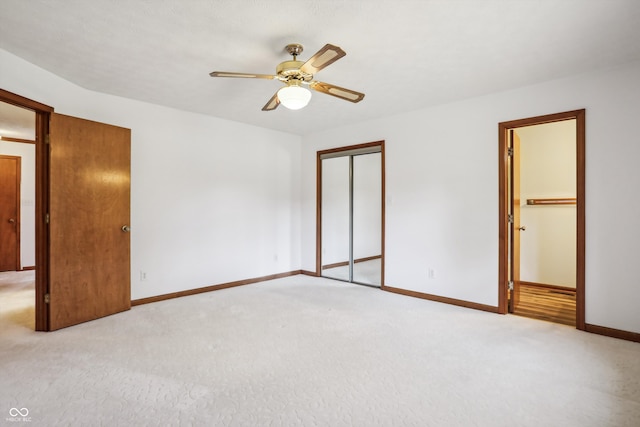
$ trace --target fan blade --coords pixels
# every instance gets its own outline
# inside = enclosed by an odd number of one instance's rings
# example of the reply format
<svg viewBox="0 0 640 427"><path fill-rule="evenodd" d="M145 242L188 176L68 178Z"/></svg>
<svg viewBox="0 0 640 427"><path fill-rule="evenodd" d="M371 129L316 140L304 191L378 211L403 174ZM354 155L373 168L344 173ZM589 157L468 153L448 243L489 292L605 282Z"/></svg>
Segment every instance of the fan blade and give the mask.
<svg viewBox="0 0 640 427"><path fill-rule="evenodd" d="M233 72L214 71L210 73L210 76L215 77L221 77L244 78L255 78L270 79L274 79L278 77L274 75L258 74L241 73Z"/></svg>
<svg viewBox="0 0 640 427"><path fill-rule="evenodd" d="M280 101L279 100L276 92L272 97L265 105L262 109L262 111L270 111L274 110L280 105Z"/></svg>
<svg viewBox="0 0 640 427"><path fill-rule="evenodd" d="M355 103L359 102L366 96L362 93L330 84L316 81L312 81L309 85L314 90L330 95Z"/></svg>
<svg viewBox="0 0 640 427"><path fill-rule="evenodd" d="M303 73L314 74L346 55L346 53L339 47L329 44L327 44L301 66L300 69Z"/></svg>

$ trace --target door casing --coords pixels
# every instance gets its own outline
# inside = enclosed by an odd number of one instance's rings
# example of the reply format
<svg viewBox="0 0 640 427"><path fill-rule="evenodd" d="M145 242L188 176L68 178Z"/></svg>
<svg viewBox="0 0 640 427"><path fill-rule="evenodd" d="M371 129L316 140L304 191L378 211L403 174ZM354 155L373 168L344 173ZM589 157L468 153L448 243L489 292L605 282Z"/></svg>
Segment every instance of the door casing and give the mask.
<svg viewBox="0 0 640 427"><path fill-rule="evenodd" d="M52 107L7 91L0 89L0 101L31 110L36 113L35 132L36 191L35 202L35 247L36 269L35 274L36 278L35 293L35 330L40 331L48 331L48 306L45 302L45 294L47 293L49 264L48 247L48 237L46 219L48 200L48 179L47 175L48 163L46 134L48 136L50 114L54 111Z"/></svg>
<svg viewBox="0 0 640 427"><path fill-rule="evenodd" d="M577 236L576 247L576 328L584 331L586 327L585 316L585 109L571 111L522 119L499 123L499 223L499 236L498 312L505 315L508 310L509 244L510 235L508 218L509 204L509 158L508 154L509 132L520 127L550 123L572 119L576 120L576 168L577 172L576 205L576 232Z"/></svg>

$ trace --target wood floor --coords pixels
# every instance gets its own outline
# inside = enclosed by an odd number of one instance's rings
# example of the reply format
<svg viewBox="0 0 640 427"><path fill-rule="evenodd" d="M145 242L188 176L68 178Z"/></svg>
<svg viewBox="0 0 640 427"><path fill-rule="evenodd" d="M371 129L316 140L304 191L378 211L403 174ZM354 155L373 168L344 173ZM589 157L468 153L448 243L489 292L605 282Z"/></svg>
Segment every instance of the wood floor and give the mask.
<svg viewBox="0 0 640 427"><path fill-rule="evenodd" d="M576 298L575 291L527 285L521 284L520 289L520 302L513 314L572 326L576 326Z"/></svg>

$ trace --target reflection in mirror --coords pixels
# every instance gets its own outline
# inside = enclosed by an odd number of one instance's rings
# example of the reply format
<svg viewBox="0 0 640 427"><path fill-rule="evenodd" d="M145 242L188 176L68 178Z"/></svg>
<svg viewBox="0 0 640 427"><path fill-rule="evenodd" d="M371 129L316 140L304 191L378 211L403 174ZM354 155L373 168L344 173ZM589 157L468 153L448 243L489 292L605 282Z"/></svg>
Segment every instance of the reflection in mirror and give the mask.
<svg viewBox="0 0 640 427"><path fill-rule="evenodd" d="M349 156L328 158L322 160L322 222L321 226L322 232L321 240L322 244L322 267L321 276L349 281L350 277L349 263L350 221L350 193L349 189L350 177Z"/></svg>
<svg viewBox="0 0 640 427"><path fill-rule="evenodd" d="M381 153L372 153L353 157L353 271L352 282L381 286L381 226L382 222L381 215Z"/></svg>
<svg viewBox="0 0 640 427"><path fill-rule="evenodd" d="M373 286L382 286L382 209L382 154L379 146L342 152L333 152L321 158L321 276Z"/></svg>

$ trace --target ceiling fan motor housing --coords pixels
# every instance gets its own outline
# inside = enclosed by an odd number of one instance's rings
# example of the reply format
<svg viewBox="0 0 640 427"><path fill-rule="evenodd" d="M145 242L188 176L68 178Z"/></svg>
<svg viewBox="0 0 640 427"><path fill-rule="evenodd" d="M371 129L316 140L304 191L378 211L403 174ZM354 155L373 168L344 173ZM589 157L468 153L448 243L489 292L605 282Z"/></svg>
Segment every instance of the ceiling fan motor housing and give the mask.
<svg viewBox="0 0 640 427"><path fill-rule="evenodd" d="M276 73L282 81L288 81L292 79L308 82L313 79L313 75L301 71L300 68L305 62L294 60L289 61L285 61L279 64L276 68Z"/></svg>

